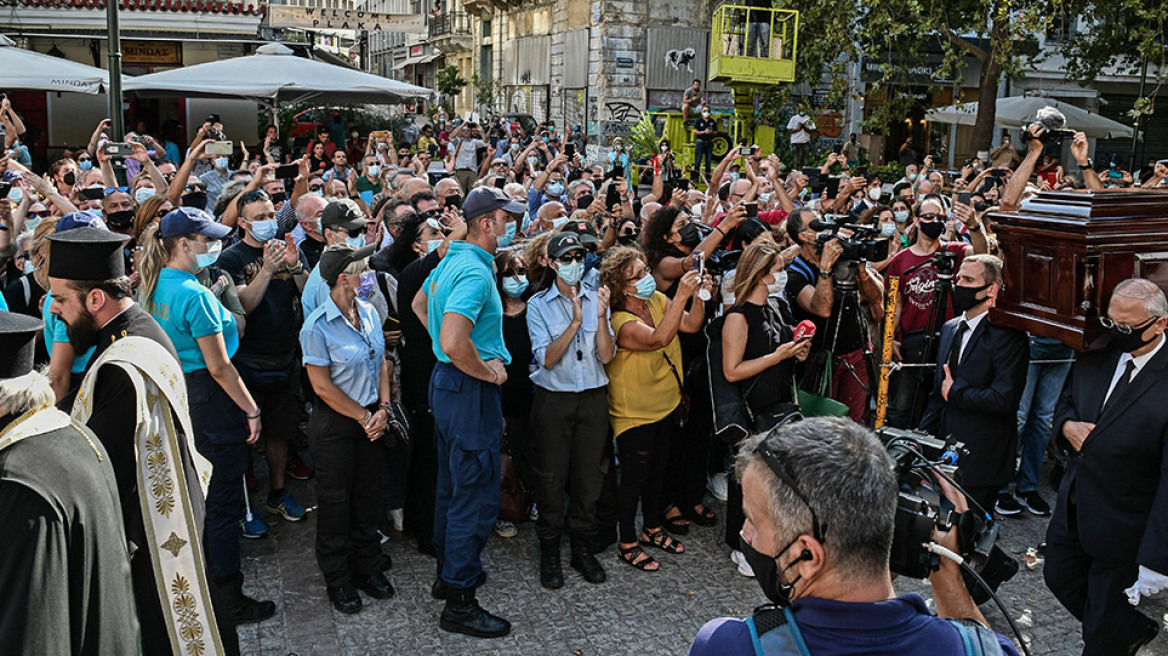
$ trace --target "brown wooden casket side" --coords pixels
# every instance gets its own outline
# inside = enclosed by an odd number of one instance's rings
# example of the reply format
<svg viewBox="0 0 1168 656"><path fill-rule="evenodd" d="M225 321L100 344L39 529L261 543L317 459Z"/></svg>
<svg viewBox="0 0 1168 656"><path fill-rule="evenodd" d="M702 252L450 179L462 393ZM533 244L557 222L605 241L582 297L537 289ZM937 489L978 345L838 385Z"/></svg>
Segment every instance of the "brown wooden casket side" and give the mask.
<svg viewBox="0 0 1168 656"><path fill-rule="evenodd" d="M1036 335L1054 338L1081 352L1100 345L1105 332L1098 319L1105 314L1112 290L1120 281L1136 276L1151 279L1168 292L1168 190L1107 190L1099 192L1073 191L1045 191L1027 200L1018 212L994 212L989 214L1004 260L1006 285L991 316L994 322L1024 330Z"/></svg>

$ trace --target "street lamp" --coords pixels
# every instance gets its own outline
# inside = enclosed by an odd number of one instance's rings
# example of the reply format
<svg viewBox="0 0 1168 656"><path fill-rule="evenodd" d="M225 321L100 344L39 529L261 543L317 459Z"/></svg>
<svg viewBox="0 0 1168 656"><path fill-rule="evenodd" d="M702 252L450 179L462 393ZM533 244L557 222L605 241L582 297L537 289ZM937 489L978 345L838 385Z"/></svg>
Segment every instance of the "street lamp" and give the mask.
<svg viewBox="0 0 1168 656"><path fill-rule="evenodd" d="M121 63L122 55L120 47L119 0L105 0L107 17L107 52L109 63L109 96L111 128L110 137L112 141L120 141L124 133L124 120L121 72Z"/></svg>

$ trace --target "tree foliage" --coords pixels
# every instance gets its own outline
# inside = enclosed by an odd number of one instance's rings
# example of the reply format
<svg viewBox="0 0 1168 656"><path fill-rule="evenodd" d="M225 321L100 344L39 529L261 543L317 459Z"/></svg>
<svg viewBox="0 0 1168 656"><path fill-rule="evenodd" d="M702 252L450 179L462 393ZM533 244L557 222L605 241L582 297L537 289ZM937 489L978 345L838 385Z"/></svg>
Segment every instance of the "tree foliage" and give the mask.
<svg viewBox="0 0 1168 656"><path fill-rule="evenodd" d="M455 97L468 85L468 81L461 77L458 67L450 65L437 72L435 80L435 85L438 92L443 96L444 104L449 114L453 114L454 110L453 105Z"/></svg>

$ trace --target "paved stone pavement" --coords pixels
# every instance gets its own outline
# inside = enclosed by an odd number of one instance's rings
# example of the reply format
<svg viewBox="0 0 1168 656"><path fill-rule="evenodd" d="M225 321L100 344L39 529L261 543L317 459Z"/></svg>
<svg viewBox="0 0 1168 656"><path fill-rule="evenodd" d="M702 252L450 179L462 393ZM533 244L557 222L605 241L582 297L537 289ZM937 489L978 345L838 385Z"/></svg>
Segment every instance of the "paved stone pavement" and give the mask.
<svg viewBox="0 0 1168 656"><path fill-rule="evenodd" d="M513 633L499 640L482 640L440 631L436 623L443 604L428 595L436 563L399 534L383 546L394 562L388 576L396 589L395 598L379 601L363 596L364 609L353 616L332 611L314 556L314 519L312 514L296 524L266 514L271 531L267 539L243 542L246 589L255 598L275 600L278 612L274 618L239 630L244 654L282 655L287 654L451 654L564 655L684 654L698 629L709 619L722 616L747 616L764 598L755 581L739 576L721 539L722 527L694 527L683 540L687 553L677 556L654 551L663 568L658 573L644 573L618 562L613 546L599 556L610 578L602 585L590 585L567 566L567 548L564 544L565 587L557 591L544 590L538 583L538 545L531 523L520 524L520 535L508 541L493 534L483 556L489 579L478 594L483 606L513 622ZM1081 653L1080 627L1044 586L1040 567L1036 572L1024 569L1000 590L1003 601L1031 645L1034 656ZM1002 544L1016 557L1043 540L1046 520L1025 514L1003 519ZM1141 604L1141 609L1168 624L1168 599ZM1009 635L1008 624L992 603L982 609L994 629ZM902 579L895 584L899 593L916 592L932 598L927 583ZM312 484L290 480L290 488L307 507L313 504ZM1140 653L1168 655L1168 630ZM254 508L261 507L263 493L252 495ZM721 518L722 504L713 504Z"/></svg>

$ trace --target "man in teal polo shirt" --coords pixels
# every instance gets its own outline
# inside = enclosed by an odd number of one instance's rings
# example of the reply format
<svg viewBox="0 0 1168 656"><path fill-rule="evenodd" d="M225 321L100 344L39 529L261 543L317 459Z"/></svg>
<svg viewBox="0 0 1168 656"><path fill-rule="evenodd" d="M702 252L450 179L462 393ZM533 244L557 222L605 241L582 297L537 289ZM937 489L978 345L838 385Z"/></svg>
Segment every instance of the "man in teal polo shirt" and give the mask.
<svg viewBox="0 0 1168 656"><path fill-rule="evenodd" d="M503 307L496 288L493 258L497 248L508 244L526 207L494 187L481 187L471 192L463 205L468 230L466 240L452 242L444 259L425 281L419 294L419 315L426 319L438 362L430 379L429 399L435 422L435 440L439 466L435 512L434 545L439 561L439 583L434 587L447 602L439 620L441 629L481 637L501 637L510 632L510 623L483 610L475 599L475 589L483 575L480 553L494 527L499 507L501 441L503 429L500 386L507 378L505 367L511 358L504 344L502 329Z"/></svg>

